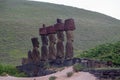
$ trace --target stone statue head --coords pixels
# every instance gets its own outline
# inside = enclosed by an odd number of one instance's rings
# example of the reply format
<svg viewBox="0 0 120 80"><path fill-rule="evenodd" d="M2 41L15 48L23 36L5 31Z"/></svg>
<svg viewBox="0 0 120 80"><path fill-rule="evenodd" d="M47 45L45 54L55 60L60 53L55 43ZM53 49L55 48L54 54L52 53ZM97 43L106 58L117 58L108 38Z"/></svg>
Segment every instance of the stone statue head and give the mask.
<svg viewBox="0 0 120 80"><path fill-rule="evenodd" d="M38 38L34 37L35 38L31 38L31 40L34 48L35 47L39 48L39 45Z"/></svg>
<svg viewBox="0 0 120 80"><path fill-rule="evenodd" d="M45 24L43 24L43 28L45 28Z"/></svg>
<svg viewBox="0 0 120 80"><path fill-rule="evenodd" d="M62 23L62 19L57 18L57 23Z"/></svg>

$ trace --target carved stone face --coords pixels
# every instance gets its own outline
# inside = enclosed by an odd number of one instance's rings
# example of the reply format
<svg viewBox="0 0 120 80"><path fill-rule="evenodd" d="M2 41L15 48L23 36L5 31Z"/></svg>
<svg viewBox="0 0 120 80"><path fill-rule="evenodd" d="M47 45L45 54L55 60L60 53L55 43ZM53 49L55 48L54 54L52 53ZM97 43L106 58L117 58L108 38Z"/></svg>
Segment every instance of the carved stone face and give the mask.
<svg viewBox="0 0 120 80"><path fill-rule="evenodd" d="M75 30L75 26L74 19L67 19L66 21L65 19L65 24L64 25L65 31L71 30Z"/></svg>
<svg viewBox="0 0 120 80"><path fill-rule="evenodd" d="M64 36L63 31L57 31L57 36L59 40L64 41Z"/></svg>
<svg viewBox="0 0 120 80"><path fill-rule="evenodd" d="M49 41L55 44L56 44L56 39L55 34L49 34L48 37L49 37Z"/></svg>
<svg viewBox="0 0 120 80"><path fill-rule="evenodd" d="M39 42L37 40L34 46L35 47L39 48Z"/></svg>
<svg viewBox="0 0 120 80"><path fill-rule="evenodd" d="M66 31L67 42L68 41L72 41L72 43L74 39L73 32L74 31Z"/></svg>

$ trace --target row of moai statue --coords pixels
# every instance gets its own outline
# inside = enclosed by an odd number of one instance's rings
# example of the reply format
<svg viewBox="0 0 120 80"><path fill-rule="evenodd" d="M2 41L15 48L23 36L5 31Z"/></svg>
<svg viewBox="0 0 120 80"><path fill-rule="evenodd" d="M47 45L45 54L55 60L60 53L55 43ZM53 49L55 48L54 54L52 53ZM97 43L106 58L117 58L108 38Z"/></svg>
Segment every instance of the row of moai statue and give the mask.
<svg viewBox="0 0 120 80"><path fill-rule="evenodd" d="M31 40L33 45L33 49L32 51L28 51L28 56L27 63L38 63L40 61L50 61L58 59L64 60L62 59L72 59L73 57L73 41L74 39L73 32L75 29L74 19L69 19L65 20L64 24L61 19L57 19L57 23L55 25L46 27L44 23L43 26L43 27L39 29L39 33L41 37L42 44L41 49L41 57L40 54L39 49L38 51L39 45L38 38L32 38ZM67 39L66 44L64 48L64 45L64 30L66 34L66 41ZM57 33L57 37L56 39L56 35Z"/></svg>

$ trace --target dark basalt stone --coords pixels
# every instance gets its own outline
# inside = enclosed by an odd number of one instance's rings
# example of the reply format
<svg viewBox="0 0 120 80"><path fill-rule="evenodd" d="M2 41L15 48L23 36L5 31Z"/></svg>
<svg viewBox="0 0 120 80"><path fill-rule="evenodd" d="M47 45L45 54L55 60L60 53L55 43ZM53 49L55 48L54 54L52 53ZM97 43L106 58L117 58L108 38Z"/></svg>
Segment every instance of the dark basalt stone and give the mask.
<svg viewBox="0 0 120 80"><path fill-rule="evenodd" d="M81 63L81 59L79 58L73 58L72 61L73 64L77 63Z"/></svg>
<svg viewBox="0 0 120 80"><path fill-rule="evenodd" d="M59 67L71 66L76 63L80 63L81 65L81 59L77 58L69 59L61 59L57 58L59 59L49 61L50 66Z"/></svg>
<svg viewBox="0 0 120 80"><path fill-rule="evenodd" d="M34 71L38 71L36 70L37 68L38 67L34 64L26 64L24 65L15 67L17 68L17 69L23 72L24 72L30 77L36 76L37 73Z"/></svg>
<svg viewBox="0 0 120 80"><path fill-rule="evenodd" d="M66 59L63 61L63 65L66 66L72 66L73 64L72 59Z"/></svg>
<svg viewBox="0 0 120 80"><path fill-rule="evenodd" d="M36 37L32 38L31 39L33 45L33 47L39 47L39 45L38 38Z"/></svg>
<svg viewBox="0 0 120 80"><path fill-rule="evenodd" d="M57 71L46 70L40 69L38 75L39 76L43 76L51 74L56 72Z"/></svg>
<svg viewBox="0 0 120 80"><path fill-rule="evenodd" d="M99 77L97 78L101 80L104 79L109 79L113 80L117 78L118 77L120 77L120 69L109 69L111 70L107 69L109 70L94 70L88 71L93 74L97 77Z"/></svg>
<svg viewBox="0 0 120 80"><path fill-rule="evenodd" d="M20 71L25 73L29 76L28 77L43 76L54 73L57 71L46 70L48 69L44 68L45 66L45 62L41 62L37 64L38 65L34 64L30 63L32 64L27 64L20 66L15 67Z"/></svg>
<svg viewBox="0 0 120 80"><path fill-rule="evenodd" d="M55 59L57 60L53 60L49 61L50 66L58 67L62 67L63 65L63 60L59 59Z"/></svg>
<svg viewBox="0 0 120 80"><path fill-rule="evenodd" d="M88 65L90 65L92 61L95 62L96 65L96 62L100 64L104 63L100 61L98 61L86 59L75 58L71 59L59 59L58 57L58 59L46 61L41 61L37 63L33 64L33 63L26 64L21 66L17 66L17 69L21 71L26 73L27 75L31 77L36 76L43 76L56 72L54 71L49 70L46 68L46 64L47 65L54 67L60 67L71 66L76 63L80 63L82 66L82 63L84 67L88 67ZM113 70L83 70L89 72L95 75L96 77L101 78L105 78L109 77L111 78L115 78L115 76L120 76L120 70L116 70L112 69ZM90 66L91 68L93 67L91 66Z"/></svg>

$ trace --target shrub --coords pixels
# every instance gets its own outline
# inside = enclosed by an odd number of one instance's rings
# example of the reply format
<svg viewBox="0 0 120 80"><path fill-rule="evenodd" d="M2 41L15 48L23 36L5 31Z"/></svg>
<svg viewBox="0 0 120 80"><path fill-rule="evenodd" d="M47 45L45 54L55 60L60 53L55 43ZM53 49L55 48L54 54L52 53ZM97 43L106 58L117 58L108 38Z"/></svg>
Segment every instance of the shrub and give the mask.
<svg viewBox="0 0 120 80"><path fill-rule="evenodd" d="M46 63L45 61L44 66L45 69L49 69L50 67L49 63L47 61Z"/></svg>
<svg viewBox="0 0 120 80"><path fill-rule="evenodd" d="M115 43L108 43L97 46L95 48L91 49L88 50L83 52L83 53L78 56L78 57L87 58L96 59L104 61L112 61L114 65L120 65L120 41L119 41Z"/></svg>
<svg viewBox="0 0 120 80"><path fill-rule="evenodd" d="M73 65L73 70L76 72L80 71L84 69L82 65L78 63L77 63Z"/></svg>
<svg viewBox="0 0 120 80"><path fill-rule="evenodd" d="M56 76L53 76L49 77L49 80L56 80L57 77Z"/></svg>
<svg viewBox="0 0 120 80"><path fill-rule="evenodd" d="M73 72L68 72L67 75L67 77L71 77L73 74Z"/></svg>
<svg viewBox="0 0 120 80"><path fill-rule="evenodd" d="M5 72L4 72L0 75L2 76L6 76L9 75Z"/></svg>

